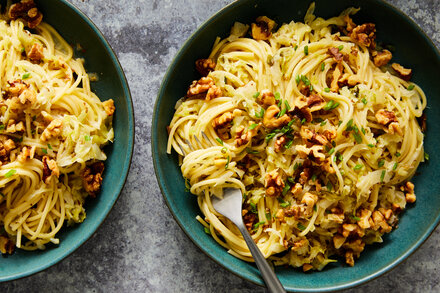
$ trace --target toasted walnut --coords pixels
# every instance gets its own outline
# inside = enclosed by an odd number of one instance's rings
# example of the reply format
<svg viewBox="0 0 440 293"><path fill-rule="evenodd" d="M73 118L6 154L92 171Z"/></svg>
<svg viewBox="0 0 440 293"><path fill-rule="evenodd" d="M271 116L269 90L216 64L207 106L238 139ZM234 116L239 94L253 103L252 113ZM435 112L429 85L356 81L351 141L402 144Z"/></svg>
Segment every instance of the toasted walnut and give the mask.
<svg viewBox="0 0 440 293"><path fill-rule="evenodd" d="M275 104L276 102L274 95L271 91L267 90L262 90L256 101L266 109L268 107Z"/></svg>
<svg viewBox="0 0 440 293"><path fill-rule="evenodd" d="M267 173L265 177L265 181L266 195L268 196L275 197L279 196L282 192L285 185L285 184L282 178L283 177L281 173L278 169L276 169L271 172Z"/></svg>
<svg viewBox="0 0 440 293"><path fill-rule="evenodd" d="M54 120L53 116L45 111L41 111L41 114L43 117L44 122L49 123Z"/></svg>
<svg viewBox="0 0 440 293"><path fill-rule="evenodd" d="M341 248L345 241L346 241L346 237L341 236L343 235L336 234L333 238L333 243L335 248L337 249Z"/></svg>
<svg viewBox="0 0 440 293"><path fill-rule="evenodd" d="M287 209L285 209L284 215L285 213L285 217L291 217L298 218L303 216L305 210L305 206L303 205L295 205Z"/></svg>
<svg viewBox="0 0 440 293"><path fill-rule="evenodd" d="M316 144L325 145L329 144L329 142L326 137L322 135L317 133L313 130L308 128L307 126L302 126L300 131L300 135L303 140L305 141L308 146L314 145Z"/></svg>
<svg viewBox="0 0 440 293"><path fill-rule="evenodd" d="M3 254L11 254L13 253L15 248L15 244L7 237L2 235L0 235L0 252Z"/></svg>
<svg viewBox="0 0 440 293"><path fill-rule="evenodd" d="M39 12L33 0L22 0L20 1L22 2L11 5L8 14L10 18L16 20L14 19L22 18L27 21L27 24L29 28L34 28L39 25L42 20L43 16L41 12Z"/></svg>
<svg viewBox="0 0 440 293"><path fill-rule="evenodd" d="M214 71L216 64L214 60L210 59L200 59L195 62L196 69L201 75L202 76L206 76L212 71Z"/></svg>
<svg viewBox="0 0 440 293"><path fill-rule="evenodd" d="M114 114L115 108L113 99L111 99L104 101L102 104L106 113L108 116L112 116Z"/></svg>
<svg viewBox="0 0 440 293"><path fill-rule="evenodd" d="M390 220L390 219L393 214L393 213L392 209L379 208L378 210L379 210L387 221Z"/></svg>
<svg viewBox="0 0 440 293"><path fill-rule="evenodd" d="M37 62L41 61L44 57L43 48L43 46L38 43L34 43L31 48L27 54L27 55L31 61Z"/></svg>
<svg viewBox="0 0 440 293"><path fill-rule="evenodd" d="M362 81L359 77L358 75L354 74L344 73L339 79L337 83L339 88L346 85L350 87L352 87L358 84L362 83Z"/></svg>
<svg viewBox="0 0 440 293"><path fill-rule="evenodd" d="M413 183L408 181L404 186L401 186L401 190L405 192L405 196L406 202L410 203L414 203L416 200L416 196L414 192L414 185Z"/></svg>
<svg viewBox="0 0 440 293"><path fill-rule="evenodd" d="M86 167L82 174L83 182L83 186L86 192L93 198L95 198L97 194L100 189L102 182L102 175L104 171L104 163L102 162L97 162L92 164L88 167Z"/></svg>
<svg viewBox="0 0 440 293"><path fill-rule="evenodd" d="M212 85L207 92L205 100L208 101L219 97L222 96L222 92L220 88L215 85Z"/></svg>
<svg viewBox="0 0 440 293"><path fill-rule="evenodd" d="M246 227L249 231L251 231L254 225L257 221L257 219L256 214L255 214L251 212L250 213L248 209L244 209L242 212L243 216L243 221Z"/></svg>
<svg viewBox="0 0 440 293"><path fill-rule="evenodd" d="M375 65L379 67L384 66L389 63L389 62L392 58L392 53L388 50L385 49L381 51L373 51L373 61Z"/></svg>
<svg viewBox="0 0 440 293"><path fill-rule="evenodd" d="M279 209L276 214L275 217L275 218L281 222L284 222L284 209Z"/></svg>
<svg viewBox="0 0 440 293"><path fill-rule="evenodd" d="M380 211L374 211L372 215L372 220L374 224L373 229L373 230L377 230L380 228L379 232L380 231L382 233L388 233L392 230L391 226L389 226L385 219L383 215Z"/></svg>
<svg viewBox="0 0 440 293"><path fill-rule="evenodd" d="M15 80L13 81L8 81L8 84L5 90L5 98L7 99L13 97L17 97L29 86L21 80Z"/></svg>
<svg viewBox="0 0 440 293"><path fill-rule="evenodd" d="M248 144L252 137L254 137L257 133L261 124L260 123L252 129L246 128L243 126L239 126L236 130L235 142L237 147ZM253 125L252 121L251 123L250 121L250 126Z"/></svg>
<svg viewBox="0 0 440 293"><path fill-rule="evenodd" d="M354 261L353 252L351 251L346 251L345 254L346 264L348 264L350 266L354 266Z"/></svg>
<svg viewBox="0 0 440 293"><path fill-rule="evenodd" d="M332 47L328 49L327 53L333 57L333 58L336 62L340 62L342 61L344 57L343 53L340 52L338 48Z"/></svg>
<svg viewBox="0 0 440 293"><path fill-rule="evenodd" d="M214 86L214 82L212 78L208 77L202 77L201 79L197 81L193 81L190 87L187 92L187 97L193 97L207 93L209 89L213 86Z"/></svg>
<svg viewBox="0 0 440 293"><path fill-rule="evenodd" d="M6 132L9 133L24 132L25 129L24 124L22 121L17 122L13 119L9 119L8 124L7 122Z"/></svg>
<svg viewBox="0 0 440 293"><path fill-rule="evenodd" d="M43 164L43 175L42 179L45 184L49 184L54 174L58 179L60 173L59 169L55 160L51 159L47 156L43 156L42 160Z"/></svg>
<svg viewBox="0 0 440 293"><path fill-rule="evenodd" d="M412 74L412 70L410 69L408 69L397 63L393 63L391 66L399 75L401 78L407 81L411 79Z"/></svg>
<svg viewBox="0 0 440 293"><path fill-rule="evenodd" d="M36 146L28 147L24 146L26 147L23 147L21 152L19 156L18 155L18 160L23 163L24 162L29 158L29 159L33 159L35 154Z"/></svg>
<svg viewBox="0 0 440 293"><path fill-rule="evenodd" d="M283 126L291 121L291 118L286 114L278 118L276 117L280 110L277 105L273 105L268 108L267 109L264 115L263 120L263 125L268 128L271 129L279 128Z"/></svg>
<svg viewBox="0 0 440 293"><path fill-rule="evenodd" d="M387 125L392 122L397 122L397 119L394 113L394 112L386 110L381 109L376 112L375 116L379 123L383 125Z"/></svg>
<svg viewBox="0 0 440 293"><path fill-rule="evenodd" d="M306 192L303 197L301 201L301 203L305 204L306 208L305 212L305 216L311 215L313 210L313 208L318 200L318 196L315 194L311 194L313 193Z"/></svg>
<svg viewBox="0 0 440 293"><path fill-rule="evenodd" d="M50 122L49 124L43 132L40 137L40 140L43 142L47 141L60 135L62 128L62 120L57 118Z"/></svg>
<svg viewBox="0 0 440 293"><path fill-rule="evenodd" d="M6 136L4 135L0 135L0 166L2 162L3 163L7 162L9 159L9 155L11 150L15 149L16 146L15 145L14 141L10 139Z"/></svg>
<svg viewBox="0 0 440 293"><path fill-rule="evenodd" d="M293 243L292 250L297 252L301 250L304 250L304 248L308 249L309 241L307 239L303 238L299 240L298 240Z"/></svg>
<svg viewBox="0 0 440 293"><path fill-rule="evenodd" d="M410 203L414 203L416 200L416 196L413 192L412 194L408 193L406 195L405 193L405 198L406 202Z"/></svg>
<svg viewBox="0 0 440 293"><path fill-rule="evenodd" d="M304 273L305 272L306 272L314 268L313 267L311 264L304 263L302 268Z"/></svg>
<svg viewBox="0 0 440 293"><path fill-rule="evenodd" d="M345 249L346 249L353 252L353 254L357 257L359 257L361 252L364 250L365 244L361 239L357 239L349 242L345 242L342 247Z"/></svg>
<svg viewBox="0 0 440 293"><path fill-rule="evenodd" d="M302 185L299 183L297 183L292 187L291 192L292 194L296 196L302 193L303 189Z"/></svg>
<svg viewBox="0 0 440 293"><path fill-rule="evenodd" d="M36 92L33 90L29 89L25 89L19 96L18 98L21 104L26 105L30 105L35 103L36 101Z"/></svg>
<svg viewBox="0 0 440 293"><path fill-rule="evenodd" d="M312 171L311 168L304 168L302 172L300 174L299 183L303 185L304 185L308 182L312 175Z"/></svg>
<svg viewBox="0 0 440 293"><path fill-rule="evenodd" d="M337 207L330 209L330 211L331 213L327 216L329 220L333 221L337 223L342 224L345 218L345 216L343 210Z"/></svg>
<svg viewBox="0 0 440 293"><path fill-rule="evenodd" d="M325 103L325 100L319 95L315 93L308 96L301 96L297 97L294 103L296 108L301 109L307 108L311 111L309 112L314 112L320 110L324 107Z"/></svg>
<svg viewBox="0 0 440 293"><path fill-rule="evenodd" d="M330 158L326 158L322 163L320 166L322 170L330 174L334 174L335 172L334 168L332 166L331 160Z"/></svg>
<svg viewBox="0 0 440 293"><path fill-rule="evenodd" d="M366 47L374 49L376 45L375 42L376 35L375 34L376 30L375 28L375 24L371 23L364 23L366 24L359 25L354 28L353 29L350 33L349 36L357 43Z"/></svg>
<svg viewBox="0 0 440 293"><path fill-rule="evenodd" d="M359 237L363 237L365 233L364 234L364 230L360 228L357 224L343 224L342 227L342 234L344 237L348 237L354 235L358 235Z"/></svg>
<svg viewBox="0 0 440 293"><path fill-rule="evenodd" d="M388 133L392 134L397 133L402 136L403 136L403 133L401 127L400 129L400 124L397 122L393 122L389 124L388 129Z"/></svg>
<svg viewBox="0 0 440 293"><path fill-rule="evenodd" d="M251 29L252 37L256 40L268 40L271 35L272 30L273 30L276 25L275 21L272 20L265 16L261 16L256 19L256 23L252 23L251 25Z"/></svg>
<svg viewBox="0 0 440 293"><path fill-rule="evenodd" d="M360 228L365 229L371 228L370 227L369 218L370 218L372 213L371 211L366 209L362 209L360 219L357 224L358 224Z"/></svg>
<svg viewBox="0 0 440 293"><path fill-rule="evenodd" d="M286 144L287 142L287 138L284 136L280 136L282 137L279 137L276 141L274 145L274 148L275 152L280 152Z"/></svg>
<svg viewBox="0 0 440 293"><path fill-rule="evenodd" d="M313 160L317 162L323 162L325 159L324 150L322 145L315 145L309 148L305 145L296 145L295 147L299 155L303 158L312 157Z"/></svg>

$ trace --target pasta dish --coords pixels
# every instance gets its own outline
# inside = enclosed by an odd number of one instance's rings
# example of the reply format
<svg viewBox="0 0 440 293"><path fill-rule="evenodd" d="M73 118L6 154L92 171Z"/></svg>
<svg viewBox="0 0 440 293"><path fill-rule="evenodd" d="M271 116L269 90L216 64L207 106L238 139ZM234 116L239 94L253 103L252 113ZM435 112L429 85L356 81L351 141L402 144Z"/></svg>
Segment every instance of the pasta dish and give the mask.
<svg viewBox="0 0 440 293"><path fill-rule="evenodd" d="M96 197L100 189L106 156L101 148L113 139L112 116L115 110L113 100L102 101L90 90L90 79L83 66L84 60L74 58L73 48L49 25L41 21L43 16L32 0L22 0L22 2L11 5L7 14L0 19L0 68L1 76L0 126L0 251L10 255L16 247L27 250L44 249L47 243L59 244L57 234L64 224L71 225L82 222L86 216L84 205L87 196Z"/></svg>
<svg viewBox="0 0 440 293"><path fill-rule="evenodd" d="M196 60L196 68L202 76L191 84L185 96L177 102L175 113L169 125L168 154L173 148L179 155L182 174L186 181L187 190L196 195L203 217L196 217L207 232L233 255L246 261L252 261L252 257L238 229L228 220L214 210L211 201L212 196L221 197L223 188L232 187L241 189L243 196L242 216L245 224L262 253L276 265L289 265L307 270L320 270L341 257L352 267L367 244L382 242L382 236L397 227L398 217L407 204L415 202L414 186L410 181L421 161L429 159L423 148L425 121L423 111L426 106L426 98L421 88L410 81L412 70L392 61L392 50L376 43L376 27L372 22L358 25L351 18L359 9L349 8L336 17L326 19L315 17L313 3L307 11L303 23L293 21L277 27L276 21L261 15L250 26L238 22L233 25L230 36L224 39L217 38L208 59Z"/></svg>

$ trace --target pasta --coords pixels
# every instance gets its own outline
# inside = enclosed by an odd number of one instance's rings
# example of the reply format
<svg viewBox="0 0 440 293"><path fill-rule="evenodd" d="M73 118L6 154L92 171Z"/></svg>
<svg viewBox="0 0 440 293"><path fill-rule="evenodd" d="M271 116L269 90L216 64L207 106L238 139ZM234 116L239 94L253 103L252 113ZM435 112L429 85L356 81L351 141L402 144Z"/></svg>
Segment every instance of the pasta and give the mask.
<svg viewBox="0 0 440 293"><path fill-rule="evenodd" d="M251 26L251 37L245 37L250 26L235 22L228 38L216 40L209 58L196 61L196 66L203 77L191 85L185 97L176 103L176 111L169 125L168 154L173 149L179 154L181 170L191 193L197 195L199 207L205 218L196 217L210 235L231 254L246 261L252 261L251 255L238 229L228 220L214 210L211 201L212 196L222 197L223 187L241 188L243 195L243 219L253 238L265 257L271 259L274 264L320 270L340 256L352 267L367 243L383 242L382 236L396 227L398 215L405 207L407 202L415 202L414 185L409 181L420 162L424 160L423 133L417 119L423 122L423 111L426 106L426 98L420 87L408 81L412 71L396 63L388 64L393 55L390 51L376 46L374 24L355 25L350 16L358 11L351 7L338 16L326 20L314 16L312 3L302 23L293 21L272 32L276 25L274 21L264 16L258 18Z"/></svg>
<svg viewBox="0 0 440 293"><path fill-rule="evenodd" d="M0 252L5 253L13 253L14 246L27 250L44 249L47 243L59 244L57 234L65 223L69 225L82 222L87 217L83 206L87 196L95 197L99 191L106 157L102 147L113 140L112 116L114 111L113 99L103 102L90 90L90 79L83 66L84 60L74 58L73 48L48 24L40 23L42 16L32 1L25 1L10 6L9 17L4 16L0 22L0 71L1 77L0 120L0 224ZM32 33L26 30L26 26L34 29Z"/></svg>

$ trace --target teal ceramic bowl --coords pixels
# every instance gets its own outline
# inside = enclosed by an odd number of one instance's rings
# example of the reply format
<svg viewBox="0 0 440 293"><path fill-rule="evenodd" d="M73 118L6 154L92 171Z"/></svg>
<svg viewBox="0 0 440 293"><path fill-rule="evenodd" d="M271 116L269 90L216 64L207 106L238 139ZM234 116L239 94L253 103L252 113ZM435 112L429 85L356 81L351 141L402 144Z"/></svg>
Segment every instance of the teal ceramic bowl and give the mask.
<svg viewBox="0 0 440 293"><path fill-rule="evenodd" d="M49 245L45 251L34 251L30 252L17 250L13 255L0 259L0 282L24 277L42 270L58 262L70 254L88 239L97 229L104 220L120 194L127 176L132 155L134 132L134 119L132 102L128 85L121 67L115 54L101 33L91 21L85 15L72 5L63 0L36 1L44 16L44 21L50 24L72 45L80 44L83 50L76 55L86 58L85 66L88 72L94 72L98 74L100 80L91 83L92 90L102 99L114 98L116 110L114 117L113 124L115 132L115 139L113 144L106 147L108 158L105 164L106 168L102 188L96 199L87 200L85 208L88 216L82 224L71 227L64 227L58 235L60 239L60 245Z"/></svg>
<svg viewBox="0 0 440 293"><path fill-rule="evenodd" d="M348 267L340 263L328 266L321 272L304 273L299 269L279 267L275 270L278 277L287 290L303 292L321 292L347 288L355 286L377 277L393 268L413 252L424 242L440 221L440 185L439 176L440 154L436 149L440 143L440 116L434 112L440 108L440 84L437 79L440 68L440 52L418 26L400 11L386 3L378 0L342 0L334 1L316 0L316 15L327 18L338 15L341 11L350 6L362 7L355 19L358 23L369 22L376 23L378 31L377 39L396 48L393 59L413 69L413 80L423 88L428 98L428 107L426 111L428 119L428 129L425 141L426 152L430 154L430 163L422 163L414 180L416 186L417 202L402 214L398 229L385 236L382 244L367 246L354 267ZM264 15L276 20L279 24L290 20L303 21L303 17L311 1L307 0L244 0L235 2L221 10L199 28L185 43L171 64L165 76L156 102L152 128L152 151L157 178L166 202L180 226L199 248L217 262L232 272L261 286L263 282L255 265L244 262L230 255L208 235L204 233L203 227L194 219L200 213L195 196L185 192L185 185L177 161L177 154L166 155L167 134L166 127L173 116L175 102L184 95L191 81L198 78L194 65L195 60L207 57L217 36L226 37L234 22L251 23L257 16Z"/></svg>

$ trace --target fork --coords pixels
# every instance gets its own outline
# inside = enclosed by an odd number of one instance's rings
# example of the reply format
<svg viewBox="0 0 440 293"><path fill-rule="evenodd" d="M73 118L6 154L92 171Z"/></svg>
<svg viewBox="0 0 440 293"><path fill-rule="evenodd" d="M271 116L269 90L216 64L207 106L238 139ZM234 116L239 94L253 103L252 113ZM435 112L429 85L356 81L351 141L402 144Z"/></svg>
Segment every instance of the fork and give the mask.
<svg viewBox="0 0 440 293"><path fill-rule="evenodd" d="M233 223L235 224L241 233L247 245L269 291L275 293L282 292L286 292L281 283L250 235L243 222L242 215L242 193L240 189L234 188L225 188L223 191L223 198L212 197L212 203L215 210L227 218ZM203 137L208 143L209 145L213 145L203 130L201 133ZM186 143L193 152L195 150L188 139L184 139ZM201 147L202 144L195 134L194 138ZM186 154L182 146L177 144L184 155Z"/></svg>

